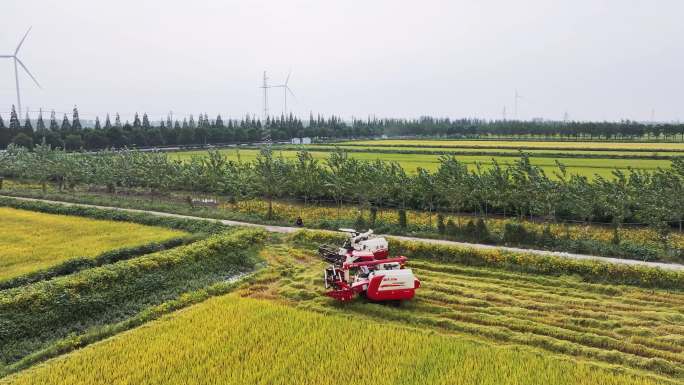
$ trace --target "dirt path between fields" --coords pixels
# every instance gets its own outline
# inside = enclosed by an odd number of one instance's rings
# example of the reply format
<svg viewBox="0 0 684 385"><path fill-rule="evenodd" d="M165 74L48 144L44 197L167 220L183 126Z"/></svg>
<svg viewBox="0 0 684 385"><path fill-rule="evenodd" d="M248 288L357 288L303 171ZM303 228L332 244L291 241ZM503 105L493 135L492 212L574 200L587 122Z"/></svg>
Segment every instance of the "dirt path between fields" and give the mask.
<svg viewBox="0 0 684 385"><path fill-rule="evenodd" d="M667 270L684 271L684 265L658 262L648 262L644 261L596 256L563 252L541 250L489 245L423 238L391 235L384 235L384 236L401 240L431 243L436 244L456 246L490 250L491 249L558 257L579 260L594 260L607 263L631 265L644 266L659 268ZM285 233L293 233L302 229L297 227L267 225L236 221L199 217L155 211L76 203L30 198L19 197L0 195L2 197L15 199L25 201L32 201L56 204L114 210L137 213L145 213L165 217L184 218L198 220L216 221L228 226L246 226L262 228L270 232Z"/></svg>

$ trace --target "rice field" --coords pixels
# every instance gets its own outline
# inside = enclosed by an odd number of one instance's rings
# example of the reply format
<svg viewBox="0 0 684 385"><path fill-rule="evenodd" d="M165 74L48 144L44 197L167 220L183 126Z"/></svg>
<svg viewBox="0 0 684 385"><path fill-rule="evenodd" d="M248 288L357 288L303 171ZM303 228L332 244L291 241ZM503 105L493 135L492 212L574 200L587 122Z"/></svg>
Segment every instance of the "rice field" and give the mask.
<svg viewBox="0 0 684 385"><path fill-rule="evenodd" d="M409 264L423 284L415 300L400 307L385 306L359 301L342 306L321 295L323 289L320 274L324 265L310 252L290 246L277 246L264 251L273 268L256 282L244 288L240 295L286 303L299 308L329 314L341 313L374 319L384 324L390 322L459 337L474 337L497 344L523 346L544 352L545 356L557 356L614 367L651 378L657 378L663 383L684 381L684 293L680 291L650 290L627 286L587 283L576 277L552 277L421 260L419 255L412 255Z"/></svg>
<svg viewBox="0 0 684 385"><path fill-rule="evenodd" d="M657 380L612 371L584 363L542 356L522 348L496 347L460 338L411 329L398 325L332 315L326 316L267 301L225 296L209 300L186 310L0 381L4 385L39 384L97 385L102 384L326 384L497 384L571 384L656 385Z"/></svg>
<svg viewBox="0 0 684 385"><path fill-rule="evenodd" d="M502 153L509 154L516 154L517 151L523 151L534 156L552 156L561 153L566 154L570 157L575 156L623 156L639 157L656 156L666 156L670 157L679 156L684 156L684 151L665 149L660 148L654 149L618 149L614 150L600 149L571 149L557 148L533 149L522 147L502 147L497 145L485 146L462 147L445 145L441 147L434 147L422 145L417 142L416 144L396 145L387 145L380 143L375 145L347 144L322 144L304 145L303 147L311 151L320 150L333 147L357 151L367 150L380 151L384 150L389 151L436 152L465 154L472 153L491 153L495 156Z"/></svg>
<svg viewBox="0 0 684 385"><path fill-rule="evenodd" d="M513 140L416 140L389 139L385 140L374 140L341 142L338 144L353 144L379 146L409 145L418 146L438 146L461 147L502 148L535 148L542 149L549 148L575 150L599 149L622 150L642 150L646 149L656 151L660 149L665 150L679 150L684 151L684 142L668 143L670 142L621 142L599 141L535 141Z"/></svg>
<svg viewBox="0 0 684 385"><path fill-rule="evenodd" d="M642 169L653 170L659 167L666 168L670 166L670 160L632 159L560 158L559 161L567 166L567 172L571 174L578 174L590 177L597 175L610 178L614 169L625 169L629 167ZM349 157L358 159L371 161L379 159L387 161L397 161L407 172L414 173L419 166L434 172L439 166L439 155L425 154L414 154L349 152ZM492 165L493 158L501 164L511 164L520 158L516 156L457 155L456 158L472 167L479 163L485 169ZM220 151L230 159L235 160L250 161L256 158L260 150L252 149L224 149ZM555 158L531 157L531 163L540 167L551 176L557 170ZM171 154L171 158L184 160L196 156L206 156L207 151L185 151ZM276 150L276 155L281 155L286 159L295 159L297 151L291 150ZM310 151L314 158L325 160L329 155L328 151Z"/></svg>
<svg viewBox="0 0 684 385"><path fill-rule="evenodd" d="M0 281L51 267L68 260L78 257L93 257L112 249L135 246L151 242L157 242L180 236L185 233L179 231L130 223L99 220L78 217L55 215L0 207L0 217L2 221L0 228Z"/></svg>

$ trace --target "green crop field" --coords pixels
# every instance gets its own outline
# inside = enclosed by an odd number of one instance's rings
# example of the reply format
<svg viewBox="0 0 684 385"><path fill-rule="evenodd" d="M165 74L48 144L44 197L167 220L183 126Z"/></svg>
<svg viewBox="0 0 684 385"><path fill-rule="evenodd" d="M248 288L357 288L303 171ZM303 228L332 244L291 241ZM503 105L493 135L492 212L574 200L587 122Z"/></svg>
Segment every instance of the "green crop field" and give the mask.
<svg viewBox="0 0 684 385"><path fill-rule="evenodd" d="M408 145L409 146L439 146L462 147L503 148L536 148L540 149L551 148L561 148L571 150L604 149L617 150L651 150L655 151L660 150L679 150L684 151L684 143L680 142L676 143L660 142L621 142L599 141L582 142L568 141L544 141L490 140L435 140L409 139L405 140L399 139L395 140L390 139L386 140L374 140L341 142L338 144L353 144L379 146Z"/></svg>
<svg viewBox="0 0 684 385"><path fill-rule="evenodd" d="M684 316L681 312L684 293L659 290L646 290L633 287L586 283L575 277L551 277L421 260L421 255L412 255L410 265L424 284L415 300L400 307L368 303L361 299L343 306L324 296L320 274L323 263L309 250L291 243L267 245L261 255L270 265L233 293L212 299L138 328L0 380L1 384L239 384L262 383L285 384L338 384L359 383L399 384L675 384L684 379Z"/></svg>
<svg viewBox="0 0 684 385"><path fill-rule="evenodd" d="M627 169L628 167L651 170L661 167L665 168L670 166L670 160L636 159L630 159L560 158L560 162L567 166L568 173L584 175L590 177L597 175L610 178L615 168L622 169ZM362 160L374 160L379 159L387 161L396 161L409 172L414 173L418 166L433 171L439 167L439 155L435 155L365 152L349 152L350 157ZM492 157L501 164L510 164L516 161L520 157L508 156L492 156L480 155L476 156L458 155L457 159L473 167L479 163L485 168L492 164ZM254 149L225 149L221 150L229 159L236 160L250 161L255 159L259 151ZM531 157L532 163L543 168L550 176L557 170L554 158ZM193 156L206 156L207 151L186 151L173 153L172 157L178 159L188 159ZM287 159L295 159L297 151L293 150L284 150L280 151L276 149L275 153ZM329 152L317 151L310 151L316 159L325 159L329 156Z"/></svg>
<svg viewBox="0 0 684 385"><path fill-rule="evenodd" d="M2 222L0 229L0 281L47 268L76 257L94 257L103 252L117 248L129 247L151 242L162 241L185 234L179 231L130 223L98 220L76 217L47 214L0 207L0 215Z"/></svg>
<svg viewBox="0 0 684 385"><path fill-rule="evenodd" d="M374 145L340 144L334 144L319 144L305 145L302 147L312 151L321 151L325 148L339 148L354 151L360 151L367 150L380 152L385 151L389 152L394 151L429 152L458 153L491 153L495 155L503 153L508 154L515 154L519 151L523 151L533 156L565 154L569 157L576 156L630 156L635 157L662 156L684 156L684 151L656 149L633 150L618 149L614 150L574 149L553 148L543 149L522 149L513 147L481 146L466 147L448 146L437 147L418 145L406 145L402 146L394 145L385 145L381 143Z"/></svg>

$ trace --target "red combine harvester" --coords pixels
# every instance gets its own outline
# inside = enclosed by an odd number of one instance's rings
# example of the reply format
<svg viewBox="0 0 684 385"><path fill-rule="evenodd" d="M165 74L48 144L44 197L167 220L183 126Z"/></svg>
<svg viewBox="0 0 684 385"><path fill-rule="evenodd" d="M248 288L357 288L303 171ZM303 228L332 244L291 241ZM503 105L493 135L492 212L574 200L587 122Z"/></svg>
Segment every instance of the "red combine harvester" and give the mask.
<svg viewBox="0 0 684 385"><path fill-rule="evenodd" d="M389 254L388 243L385 238L375 236L372 230L362 233L352 229L339 229L344 232L349 233L349 237L341 248L325 245L319 247L319 255L331 264L324 272L325 289L332 289L325 294L340 301L350 301L357 294L364 296L373 301L394 301L409 300L414 297L416 289L420 287L420 281L415 277L410 269L405 268L407 258L403 256L395 258L388 258Z"/></svg>

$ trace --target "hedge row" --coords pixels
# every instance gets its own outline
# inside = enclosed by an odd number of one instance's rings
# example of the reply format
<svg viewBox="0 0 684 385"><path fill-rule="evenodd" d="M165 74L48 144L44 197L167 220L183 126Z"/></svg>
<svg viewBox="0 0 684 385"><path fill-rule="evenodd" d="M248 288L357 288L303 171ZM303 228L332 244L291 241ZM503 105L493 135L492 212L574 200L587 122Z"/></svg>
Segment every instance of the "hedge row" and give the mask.
<svg viewBox="0 0 684 385"><path fill-rule="evenodd" d="M180 218L154 215L152 214L100 208L86 207L67 204L58 204L35 201L30 201L6 197L0 197L0 206L15 208L53 214L78 216L106 220L127 222L131 222L146 225L164 227L195 233L215 234L226 230L226 226L215 220Z"/></svg>
<svg viewBox="0 0 684 385"><path fill-rule="evenodd" d="M388 237L391 255L404 255L413 258L449 263L455 263L470 266L478 266L500 268L513 271L528 273L559 276L564 275L576 275L582 277L584 281L631 285L652 288L659 288L680 290L684 289L684 272L673 271L644 266L608 263L592 260L580 260L527 253L518 253L495 249L474 249L474 248L406 241ZM325 243L340 244L345 238L343 234L332 232L303 230L294 234L291 239L296 242L307 244Z"/></svg>
<svg viewBox="0 0 684 385"><path fill-rule="evenodd" d="M240 229L228 234L220 234L189 245L78 272L74 274L0 292L0 367L11 364L68 336L81 333L94 327L100 327L125 320L145 309L175 298L182 293L197 290L254 268L256 250L265 241L266 233L258 229Z"/></svg>
<svg viewBox="0 0 684 385"><path fill-rule="evenodd" d="M173 238L160 242L153 242L138 246L116 249L107 251L93 258L89 257L77 257L66 261L53 267L4 280L0 280L0 290L4 290L21 286L56 277L70 274L87 269L137 257L146 254L174 248L183 245L188 244L201 239L201 235L191 235L187 236Z"/></svg>

